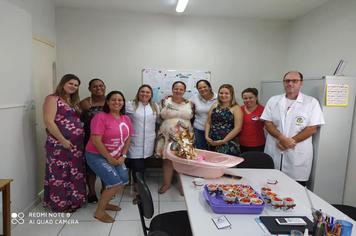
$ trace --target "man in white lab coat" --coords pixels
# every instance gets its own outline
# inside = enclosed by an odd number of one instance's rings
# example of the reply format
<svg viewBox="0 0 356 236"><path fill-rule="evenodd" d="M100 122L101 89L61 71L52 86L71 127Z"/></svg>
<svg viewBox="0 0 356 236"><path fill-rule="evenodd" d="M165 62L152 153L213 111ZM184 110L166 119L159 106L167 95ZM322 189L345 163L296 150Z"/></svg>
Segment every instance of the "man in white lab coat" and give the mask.
<svg viewBox="0 0 356 236"><path fill-rule="evenodd" d="M261 119L265 121L265 127L268 132L266 140L265 153L269 154L273 158L276 169L279 169L303 185L308 181L311 171L313 156L312 135L316 133L320 125L324 124L324 118L318 101L314 98L306 95L300 92L303 84L303 75L297 71L290 71L284 75L283 81L285 93L280 95L274 96L270 98L266 105L263 113Z"/></svg>

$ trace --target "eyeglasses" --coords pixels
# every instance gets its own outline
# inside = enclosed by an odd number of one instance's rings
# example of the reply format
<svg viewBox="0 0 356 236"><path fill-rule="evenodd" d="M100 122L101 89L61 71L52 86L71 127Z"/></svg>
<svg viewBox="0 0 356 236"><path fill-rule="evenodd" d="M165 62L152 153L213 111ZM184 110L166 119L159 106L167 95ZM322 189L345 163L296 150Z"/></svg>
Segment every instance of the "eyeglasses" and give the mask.
<svg viewBox="0 0 356 236"><path fill-rule="evenodd" d="M298 79L294 79L290 80L291 79L287 79L283 80L284 83L289 84L291 82L294 84L298 83L298 82L302 80Z"/></svg>

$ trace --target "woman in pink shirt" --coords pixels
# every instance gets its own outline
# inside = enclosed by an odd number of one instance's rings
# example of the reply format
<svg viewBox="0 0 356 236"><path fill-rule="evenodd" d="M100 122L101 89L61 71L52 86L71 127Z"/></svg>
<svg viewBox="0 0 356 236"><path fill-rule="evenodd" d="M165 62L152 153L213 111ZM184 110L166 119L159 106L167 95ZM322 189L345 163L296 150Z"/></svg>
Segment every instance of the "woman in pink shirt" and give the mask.
<svg viewBox="0 0 356 236"><path fill-rule="evenodd" d="M128 183L128 172L124 163L130 143L130 137L133 133L133 128L129 117L125 113L125 99L122 93L118 91L111 91L106 97L103 109L104 112L99 113L91 120L91 134L90 139L86 147L86 159L89 166L101 179L105 184L105 189L102 193L95 212L94 217L103 222L107 223L111 223L115 220L111 216L106 213L105 210L119 211L120 207L108 203L114 195L123 190L124 185Z"/></svg>

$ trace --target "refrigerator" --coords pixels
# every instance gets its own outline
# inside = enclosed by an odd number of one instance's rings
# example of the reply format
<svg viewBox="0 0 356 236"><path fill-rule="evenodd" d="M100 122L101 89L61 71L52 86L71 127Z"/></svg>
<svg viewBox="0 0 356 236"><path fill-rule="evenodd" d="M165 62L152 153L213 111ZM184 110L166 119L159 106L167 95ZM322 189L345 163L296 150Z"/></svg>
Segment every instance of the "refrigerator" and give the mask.
<svg viewBox="0 0 356 236"><path fill-rule="evenodd" d="M314 151L312 172L307 186L315 193L330 203L335 204L342 204L346 177L349 159L353 158L350 152L351 137L352 133L355 107L355 100L356 78L341 76L322 76L318 77L310 77L304 78L303 86L301 90L304 94L315 97L320 103L325 119L325 123L313 137L313 147ZM281 79L278 81L261 81L261 94L260 98L261 104L265 105L269 98L275 95L284 93L283 83Z"/></svg>

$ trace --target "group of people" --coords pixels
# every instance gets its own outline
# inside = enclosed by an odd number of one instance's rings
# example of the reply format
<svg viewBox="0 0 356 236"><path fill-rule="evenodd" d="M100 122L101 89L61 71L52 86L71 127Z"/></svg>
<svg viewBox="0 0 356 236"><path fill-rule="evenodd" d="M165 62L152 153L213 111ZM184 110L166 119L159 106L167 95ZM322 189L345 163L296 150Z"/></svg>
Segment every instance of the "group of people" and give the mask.
<svg viewBox="0 0 356 236"><path fill-rule="evenodd" d="M246 88L241 94L245 105L239 106L236 100L233 86L229 84L221 85L216 94L208 80L199 80L196 84L198 93L188 100L184 98L186 84L180 80L172 84L172 95L165 97L158 105L152 101L153 89L147 84L140 86L134 99L126 102L124 95L119 91L112 91L105 96L105 83L99 79L94 79L89 82L89 89L91 96L79 102L78 90L80 83L79 78L71 73L63 76L54 93L46 97L43 109L45 123L48 135L46 146L47 155L44 188L44 206L56 212L73 212L87 202L98 202L94 217L103 222L110 223L115 220L105 211L119 211L120 207L109 203L110 199L122 190L129 181L127 166L131 170L134 183L137 172L145 173L144 159L154 155L163 159L163 183L158 192L162 194L170 188L174 172L172 162L166 158L165 151L169 142L175 140L177 124L194 132L196 148L238 156L241 152L252 151L264 151L272 156L277 167L299 181L305 181L309 178L312 154L311 137L324 122L319 104L315 99L300 93L303 78L301 73L292 71L283 76L286 94L270 98L265 109L258 101L258 91L254 88ZM100 178L103 185L99 201L95 190L96 175ZM300 152L305 152L305 158L299 158ZM177 188L183 194L180 183ZM265 130L267 133L267 142L266 146ZM157 123L159 127L156 133ZM87 195L86 183L88 187Z"/></svg>

